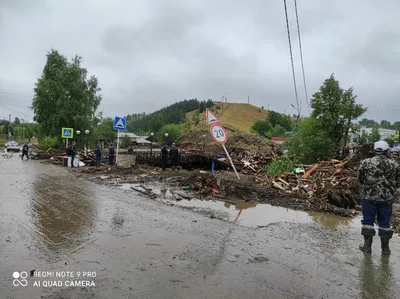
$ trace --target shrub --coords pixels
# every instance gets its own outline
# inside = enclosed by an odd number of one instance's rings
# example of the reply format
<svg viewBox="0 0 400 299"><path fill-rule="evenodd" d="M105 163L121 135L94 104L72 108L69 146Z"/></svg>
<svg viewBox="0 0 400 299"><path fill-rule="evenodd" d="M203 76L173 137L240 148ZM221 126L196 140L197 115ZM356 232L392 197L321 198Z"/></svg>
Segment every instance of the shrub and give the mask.
<svg viewBox="0 0 400 299"><path fill-rule="evenodd" d="M39 145L43 146L44 147L49 147L55 149L56 149L60 148L61 144L60 139L56 137L50 137L40 140L39 141Z"/></svg>
<svg viewBox="0 0 400 299"><path fill-rule="evenodd" d="M266 166L265 170L269 176L278 176L287 171L289 171L295 168L295 163L293 159L289 156L284 155L279 157L275 159L269 164Z"/></svg>

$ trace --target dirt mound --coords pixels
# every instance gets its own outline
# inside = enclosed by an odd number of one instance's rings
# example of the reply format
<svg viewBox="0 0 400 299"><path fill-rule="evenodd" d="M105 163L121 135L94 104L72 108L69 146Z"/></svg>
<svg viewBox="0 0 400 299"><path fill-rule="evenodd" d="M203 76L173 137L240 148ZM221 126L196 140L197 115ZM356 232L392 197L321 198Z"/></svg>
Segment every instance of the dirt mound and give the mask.
<svg viewBox="0 0 400 299"><path fill-rule="evenodd" d="M229 138L225 145L229 148L233 148L245 150L256 150L266 152L270 152L272 151L277 152L281 151L281 146L275 143L268 139L258 135L252 134L233 132L228 130L228 134ZM180 147L184 147L197 146L201 149L205 144L206 148L214 147L221 148L221 146L215 143L211 136L209 130L200 130L198 131L192 131L186 134L180 139L179 144Z"/></svg>

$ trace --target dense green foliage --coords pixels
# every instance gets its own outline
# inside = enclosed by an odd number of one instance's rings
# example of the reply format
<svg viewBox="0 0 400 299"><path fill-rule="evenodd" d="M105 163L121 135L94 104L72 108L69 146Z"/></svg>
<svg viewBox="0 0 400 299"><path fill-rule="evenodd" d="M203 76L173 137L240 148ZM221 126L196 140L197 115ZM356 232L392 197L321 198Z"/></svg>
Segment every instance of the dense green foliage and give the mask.
<svg viewBox="0 0 400 299"><path fill-rule="evenodd" d="M295 168L295 163L293 158L285 155L284 155L275 159L269 164L267 165L265 170L269 176L278 176L287 171L289 171Z"/></svg>
<svg viewBox="0 0 400 299"><path fill-rule="evenodd" d="M100 115L96 115L96 113L101 101L100 89L98 86L98 79L94 76L88 77L88 71L81 66L83 59L79 56L75 56L69 63L63 55L53 50L47 54L47 61L41 77L36 84L32 106L34 113L34 120L39 124L42 137L55 137L60 138L62 127L69 127L82 131L87 129L91 131L94 126L99 120Z"/></svg>
<svg viewBox="0 0 400 299"><path fill-rule="evenodd" d="M324 159L341 155L348 141L349 131L355 129L354 121L363 114L367 110L363 106L355 102L356 96L353 95L353 89L344 90L339 86L339 82L332 75L323 83L318 92L314 94L311 100L311 106L313 110L311 117L302 120L299 127L295 133L287 143L290 152L294 157L296 162L305 163L312 163L319 159Z"/></svg>
<svg viewBox="0 0 400 299"><path fill-rule="evenodd" d="M386 129L388 129L400 131L400 121L395 121L397 122L392 123L389 121L385 120L381 120L381 122L379 123L374 120L363 118L359 123L360 126L371 127L372 127L375 125L376 125L381 128Z"/></svg>
<svg viewBox="0 0 400 299"><path fill-rule="evenodd" d="M136 133L137 134L142 134L145 132L154 132L155 134L160 131L163 126L170 124L182 124L186 119L186 113L193 111L198 109L199 113L204 112L206 108L209 108L213 106L213 102L209 99L207 102L203 101L199 101L196 99L192 99L188 100L185 100L171 105L149 114L144 113L127 115L127 131Z"/></svg>
<svg viewBox="0 0 400 299"><path fill-rule="evenodd" d="M310 164L319 159L323 159L334 156L335 148L334 142L327 132L324 129L320 122L315 118L310 117L301 120L299 127L295 133L286 144L287 147L297 163L301 163Z"/></svg>
<svg viewBox="0 0 400 299"><path fill-rule="evenodd" d="M270 139L271 137L278 136L285 136L285 133L291 131L293 128L293 121L291 117L274 111L269 111L268 116L266 120L259 120L255 121L251 128L252 132L260 135Z"/></svg>

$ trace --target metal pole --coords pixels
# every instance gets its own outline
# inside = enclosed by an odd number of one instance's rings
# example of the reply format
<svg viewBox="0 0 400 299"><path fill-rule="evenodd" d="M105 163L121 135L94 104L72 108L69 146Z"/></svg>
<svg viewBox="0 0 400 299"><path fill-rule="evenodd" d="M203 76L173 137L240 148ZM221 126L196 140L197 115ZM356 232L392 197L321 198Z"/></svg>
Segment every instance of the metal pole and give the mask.
<svg viewBox="0 0 400 299"><path fill-rule="evenodd" d="M231 164L238 179L239 181L240 179L240 178L239 174L238 174L236 169L230 156L224 144L222 145L225 152Z"/></svg>
<svg viewBox="0 0 400 299"><path fill-rule="evenodd" d="M118 160L119 146L119 138L120 134L119 133L119 129L117 132L117 145L116 160L116 166L118 166Z"/></svg>

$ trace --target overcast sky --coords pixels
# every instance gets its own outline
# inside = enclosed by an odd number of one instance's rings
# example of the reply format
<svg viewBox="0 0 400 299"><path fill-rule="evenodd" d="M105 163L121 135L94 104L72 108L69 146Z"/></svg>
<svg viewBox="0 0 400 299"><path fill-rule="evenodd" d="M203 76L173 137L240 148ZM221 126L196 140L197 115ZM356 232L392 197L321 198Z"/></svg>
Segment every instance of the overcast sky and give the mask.
<svg viewBox="0 0 400 299"><path fill-rule="evenodd" d="M46 52L53 48L70 58L76 54L83 56L85 68L98 77L104 98L100 108L108 116L139 112L150 112L186 98L219 100L227 92L229 102L247 102L248 93L252 104L283 112L297 113L290 105L296 105L283 4L283 0L212 0L47 0L0 0L0 118L9 115L32 118L30 107L35 82L43 70ZM364 116L378 119L400 120L398 92L400 85L400 27L398 21L400 1L346 0L297 0L308 92L310 97L333 72L344 89L353 86L359 102L369 107L370 112ZM303 114L308 113L304 89L293 0L287 0L289 13L298 92Z"/></svg>

